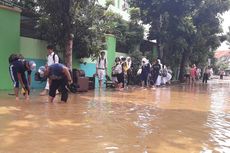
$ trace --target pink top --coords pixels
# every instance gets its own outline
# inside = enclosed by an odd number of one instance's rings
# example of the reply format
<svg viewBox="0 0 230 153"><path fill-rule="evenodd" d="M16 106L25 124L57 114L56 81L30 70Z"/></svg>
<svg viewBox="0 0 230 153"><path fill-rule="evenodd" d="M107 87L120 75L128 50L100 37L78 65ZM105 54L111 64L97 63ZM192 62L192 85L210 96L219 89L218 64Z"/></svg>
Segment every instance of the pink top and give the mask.
<svg viewBox="0 0 230 153"><path fill-rule="evenodd" d="M190 75L191 77L195 77L196 75L196 68L191 68L190 71Z"/></svg>

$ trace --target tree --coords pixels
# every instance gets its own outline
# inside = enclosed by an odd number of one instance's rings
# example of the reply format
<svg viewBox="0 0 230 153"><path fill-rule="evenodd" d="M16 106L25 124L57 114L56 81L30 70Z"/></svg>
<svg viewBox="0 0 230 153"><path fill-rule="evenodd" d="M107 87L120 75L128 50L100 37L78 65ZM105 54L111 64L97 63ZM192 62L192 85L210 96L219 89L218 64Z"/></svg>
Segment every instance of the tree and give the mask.
<svg viewBox="0 0 230 153"><path fill-rule="evenodd" d="M135 22L130 23L126 21L124 21L120 15L110 11L106 8L96 4L96 0L87 1L67 0L47 1L43 0L39 0L39 5L41 6L39 12L41 15L39 22L39 27L41 34L42 38L46 40L50 43L54 44L58 46L60 51L64 52L67 65L70 65L71 61L70 53L70 34L74 34L73 43L73 52L74 56L78 58L87 57L96 57L101 49L105 49L104 34L114 34L117 38L119 44L124 44L128 51L132 50L133 46L139 43L143 37L143 33L142 26L137 24L138 19L136 17Z"/></svg>
<svg viewBox="0 0 230 153"><path fill-rule="evenodd" d="M66 65L70 68L72 68L72 53L73 41L78 39L74 39L74 36L78 36L75 34L79 34L82 29L85 33L86 31L82 25L85 22L87 15L83 13L85 13L84 9L89 10L88 7L92 8L93 4L94 6L96 1L94 0L87 0L83 1L73 0L52 0L48 1L44 0L38 0L39 8L39 12L41 16L40 22L39 20L40 25L39 27L42 32L41 34L42 38L53 44L58 45L59 49L63 52L64 52L65 61ZM88 27L91 26L91 22L90 22Z"/></svg>
<svg viewBox="0 0 230 153"><path fill-rule="evenodd" d="M130 53L135 51L139 51L140 46L142 39L143 41L144 31L143 26L139 23L140 21L140 10L137 8L130 8L130 21L127 21L123 20L121 16L115 13L111 12L107 12L106 19L107 27L110 27L104 29L111 29L109 33L111 33L115 35L117 39L117 50L121 52L123 52ZM105 33L108 33L108 31L109 30L106 30Z"/></svg>
<svg viewBox="0 0 230 153"><path fill-rule="evenodd" d="M226 36L224 40L226 40L228 45L230 46L230 26L228 27L229 31L226 35ZM229 46L229 48L230 48L230 47Z"/></svg>
<svg viewBox="0 0 230 153"><path fill-rule="evenodd" d="M142 25L140 23L141 20L140 15L140 9L138 8L130 8L130 20L131 20L129 24L129 29L126 34L127 41L126 42L127 45L131 47L129 49L129 53L130 53L134 51L140 51L140 46L142 39L143 41L144 33L144 29Z"/></svg>
<svg viewBox="0 0 230 153"><path fill-rule="evenodd" d="M183 0L155 0L145 1L131 0L131 4L141 9L141 18L145 24L150 24L151 26L149 35L148 39L156 39L158 44L158 52L159 58L162 58L164 63L172 65L176 67L180 66L180 80L183 80L185 66L191 62L201 62L197 60L205 61L208 56L204 56L214 49L220 45L221 37L217 35L221 33L220 20L219 14L225 12L229 7L229 1L227 0Z"/></svg>

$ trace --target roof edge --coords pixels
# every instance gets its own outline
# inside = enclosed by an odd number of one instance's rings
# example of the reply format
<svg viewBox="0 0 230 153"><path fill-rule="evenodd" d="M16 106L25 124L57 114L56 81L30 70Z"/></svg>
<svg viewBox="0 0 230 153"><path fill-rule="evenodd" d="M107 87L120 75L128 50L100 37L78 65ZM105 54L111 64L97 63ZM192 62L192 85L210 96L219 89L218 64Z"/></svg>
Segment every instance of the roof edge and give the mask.
<svg viewBox="0 0 230 153"><path fill-rule="evenodd" d="M22 11L22 10L16 7L10 7L2 5L0 5L0 9L3 9L16 12L19 13L23 12Z"/></svg>

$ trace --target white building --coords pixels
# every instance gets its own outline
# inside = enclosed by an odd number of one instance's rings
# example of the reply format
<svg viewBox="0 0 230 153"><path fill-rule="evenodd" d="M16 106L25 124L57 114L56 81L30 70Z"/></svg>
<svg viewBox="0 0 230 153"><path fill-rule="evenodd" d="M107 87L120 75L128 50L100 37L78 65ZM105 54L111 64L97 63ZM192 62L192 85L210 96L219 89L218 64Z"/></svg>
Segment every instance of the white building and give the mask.
<svg viewBox="0 0 230 153"><path fill-rule="evenodd" d="M129 4L128 6L127 0L113 0L114 5L110 5L108 9L110 11L112 11L116 13L121 15L124 20L128 21L130 18L130 16L128 12ZM106 0L98 0L99 4L102 4L100 5L105 6L106 2Z"/></svg>
<svg viewBox="0 0 230 153"><path fill-rule="evenodd" d="M115 7L123 11L127 10L128 6L129 8L127 0L113 0L114 6ZM104 7L105 5L107 0L98 0L99 4L103 5Z"/></svg>

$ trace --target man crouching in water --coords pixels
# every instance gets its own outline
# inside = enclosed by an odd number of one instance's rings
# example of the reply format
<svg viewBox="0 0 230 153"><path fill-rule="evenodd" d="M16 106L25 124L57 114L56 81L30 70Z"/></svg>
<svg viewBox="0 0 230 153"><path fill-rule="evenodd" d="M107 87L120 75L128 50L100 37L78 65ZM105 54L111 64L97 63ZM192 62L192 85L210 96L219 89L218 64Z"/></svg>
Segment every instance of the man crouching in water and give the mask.
<svg viewBox="0 0 230 153"><path fill-rule="evenodd" d="M43 67L45 66L40 67L38 71L39 73L41 78L46 77L49 79L49 88L50 86L49 95L49 102L53 102L54 98L55 98L57 89L59 89L61 93L61 102L67 102L68 96L68 91L66 86L72 83L72 79L68 68L62 64L57 63L49 66Z"/></svg>

